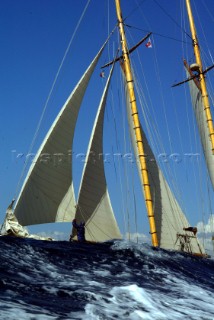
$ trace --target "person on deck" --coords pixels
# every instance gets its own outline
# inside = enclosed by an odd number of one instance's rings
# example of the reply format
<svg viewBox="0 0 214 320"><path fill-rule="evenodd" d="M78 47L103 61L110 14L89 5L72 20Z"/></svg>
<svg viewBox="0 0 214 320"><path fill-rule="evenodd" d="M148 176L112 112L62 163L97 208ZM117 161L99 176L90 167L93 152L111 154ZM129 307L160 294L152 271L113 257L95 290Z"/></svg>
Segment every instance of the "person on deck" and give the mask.
<svg viewBox="0 0 214 320"><path fill-rule="evenodd" d="M79 242L83 242L87 241L85 239L85 224L86 223L82 222L79 224L78 225L75 218L72 222L73 227L77 230L77 238Z"/></svg>
<svg viewBox="0 0 214 320"><path fill-rule="evenodd" d="M193 232L194 236L197 234L197 228L195 227L187 227L182 229L185 231Z"/></svg>

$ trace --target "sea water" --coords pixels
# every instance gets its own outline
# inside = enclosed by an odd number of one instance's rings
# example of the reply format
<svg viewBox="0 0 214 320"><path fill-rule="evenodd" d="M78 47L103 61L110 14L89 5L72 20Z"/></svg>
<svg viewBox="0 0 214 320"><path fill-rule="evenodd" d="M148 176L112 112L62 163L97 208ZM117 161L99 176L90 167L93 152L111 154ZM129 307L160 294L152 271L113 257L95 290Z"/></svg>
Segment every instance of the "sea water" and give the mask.
<svg viewBox="0 0 214 320"><path fill-rule="evenodd" d="M56 241L51 242L28 239L21 239L9 237L0 237L0 253L1 257L0 272L0 319L21 320L36 319L40 320L65 319L107 319L136 320L140 319L149 320L174 320L178 319L185 320L214 320L214 260L197 258L182 254L159 249L155 250L147 244L136 244L125 241L114 241L101 244L81 244L76 242Z"/></svg>

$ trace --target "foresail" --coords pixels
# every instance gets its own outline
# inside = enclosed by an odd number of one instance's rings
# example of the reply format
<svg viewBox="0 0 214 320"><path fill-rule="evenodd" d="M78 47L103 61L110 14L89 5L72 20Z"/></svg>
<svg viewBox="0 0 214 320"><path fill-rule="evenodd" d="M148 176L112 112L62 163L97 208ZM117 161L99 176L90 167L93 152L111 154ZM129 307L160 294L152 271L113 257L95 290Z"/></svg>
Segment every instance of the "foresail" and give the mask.
<svg viewBox="0 0 214 320"><path fill-rule="evenodd" d="M197 87L193 80L192 79L189 83L190 92L192 100L192 103L197 123L201 140L202 145L207 167L212 184L213 188L214 188L214 157L212 153L211 146L211 142L210 140L208 127L204 110L204 105L203 105L201 93Z"/></svg>
<svg viewBox="0 0 214 320"><path fill-rule="evenodd" d="M1 234L4 235L13 235L21 237L26 237L29 235L27 230L20 225L17 220L13 213L13 205L15 201L15 199L13 199L13 200L6 210L6 214L5 219L3 225L1 229Z"/></svg>
<svg viewBox="0 0 214 320"><path fill-rule="evenodd" d="M44 237L37 235L33 234L29 234L27 229L21 225L19 223L13 212L13 205L15 201L16 200L13 200L6 210L6 216L3 225L1 229L1 235L6 236L13 236L23 238L31 238L39 240L53 240L50 238Z"/></svg>
<svg viewBox="0 0 214 320"><path fill-rule="evenodd" d="M97 113L92 132L90 140L85 164L81 181L76 216L77 222L83 221L87 224L85 228L86 234L86 240L97 241L105 241L111 239L120 239L121 235L113 212L108 192L107 187L104 169L103 156L103 127L105 107L108 89L112 72L111 72L104 90ZM74 229L71 236L75 237L76 234Z"/></svg>
<svg viewBox="0 0 214 320"><path fill-rule="evenodd" d="M44 140L30 168L20 193L14 212L20 224L25 225L29 225L54 222L67 221L71 221L75 213L75 199L73 187L72 170L72 147L74 132L78 115L79 109L91 76L95 68L103 49L103 46L76 86L59 113Z"/></svg>
<svg viewBox="0 0 214 320"><path fill-rule="evenodd" d="M143 139L144 149L146 156L147 167L149 178L154 209L154 213L159 246L164 249L181 250L180 244L178 240L178 234L184 234L183 228L190 226L187 220L169 186L161 170L158 165L156 160L142 127L141 128L142 137ZM131 108L128 96L126 95L126 100L128 121L129 125L132 144L136 160L139 173L139 177L141 175L140 162L139 164L137 147L131 112ZM192 238L191 244L191 248L192 252L202 254L200 253L204 253L204 249L198 245L198 242L196 238ZM186 234L191 235L188 231Z"/></svg>

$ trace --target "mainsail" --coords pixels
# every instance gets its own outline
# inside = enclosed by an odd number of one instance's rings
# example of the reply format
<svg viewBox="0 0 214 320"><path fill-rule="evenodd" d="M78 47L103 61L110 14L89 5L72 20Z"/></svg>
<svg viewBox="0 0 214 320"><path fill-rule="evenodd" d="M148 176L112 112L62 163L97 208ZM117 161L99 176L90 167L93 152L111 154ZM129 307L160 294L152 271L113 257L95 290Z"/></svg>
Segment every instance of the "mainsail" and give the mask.
<svg viewBox="0 0 214 320"><path fill-rule="evenodd" d="M95 68L104 46L103 46L98 53L78 83L59 113L44 140L30 168L17 201L14 213L21 225L30 225L54 222L62 222L71 221L75 213L75 199L73 187L72 170L72 158L71 154L74 132L78 115L79 109L91 76Z"/></svg>
<svg viewBox="0 0 214 320"><path fill-rule="evenodd" d="M214 189L214 157L212 153L210 140L208 127L204 110L204 104L203 106L202 96L200 91L193 80L190 80L189 83L190 92L192 101L192 104L194 111L197 123L201 141L203 149L204 155L206 161L207 167L212 184L212 185ZM189 76L189 72L187 75Z"/></svg>
<svg viewBox="0 0 214 320"><path fill-rule="evenodd" d="M160 247L166 249L181 250L180 242L178 240L178 235L185 234L183 229L190 226L185 215L182 211L165 178L156 160L153 152L149 144L141 125L141 131L144 144L144 150L147 158L147 166L153 202L157 235ZM129 98L126 89L126 100L128 121L129 125L132 144L137 164L139 175L140 177L140 167L138 159L138 154L131 112L131 108ZM197 237L192 237L191 240L191 251L198 254L205 253L204 249L198 242ZM186 234L191 237L191 235L188 231Z"/></svg>
<svg viewBox="0 0 214 320"><path fill-rule="evenodd" d="M86 224L86 239L93 241L105 241L111 239L120 239L121 235L113 212L108 192L104 170L103 155L103 136L104 114L108 90L113 69L112 69L109 76L100 102L93 128L89 144L81 181L78 201L76 215L77 222L84 221ZM71 234L75 239L76 233L74 228Z"/></svg>

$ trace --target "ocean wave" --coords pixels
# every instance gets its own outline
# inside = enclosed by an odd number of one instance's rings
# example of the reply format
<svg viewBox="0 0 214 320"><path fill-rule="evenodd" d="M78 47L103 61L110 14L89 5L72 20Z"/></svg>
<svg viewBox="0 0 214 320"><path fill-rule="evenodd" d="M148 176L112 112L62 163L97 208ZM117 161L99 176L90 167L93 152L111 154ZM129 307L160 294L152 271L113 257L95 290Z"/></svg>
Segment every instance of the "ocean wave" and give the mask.
<svg viewBox="0 0 214 320"><path fill-rule="evenodd" d="M0 237L1 259L0 295L1 319L123 319L153 319L157 320L168 319L180 319L209 320L213 319L214 309L214 261L210 259L202 259L171 251L155 249L145 243L134 243L126 241L116 241L99 244L81 244L77 242L56 241L50 242L28 239L21 239L9 237Z"/></svg>

